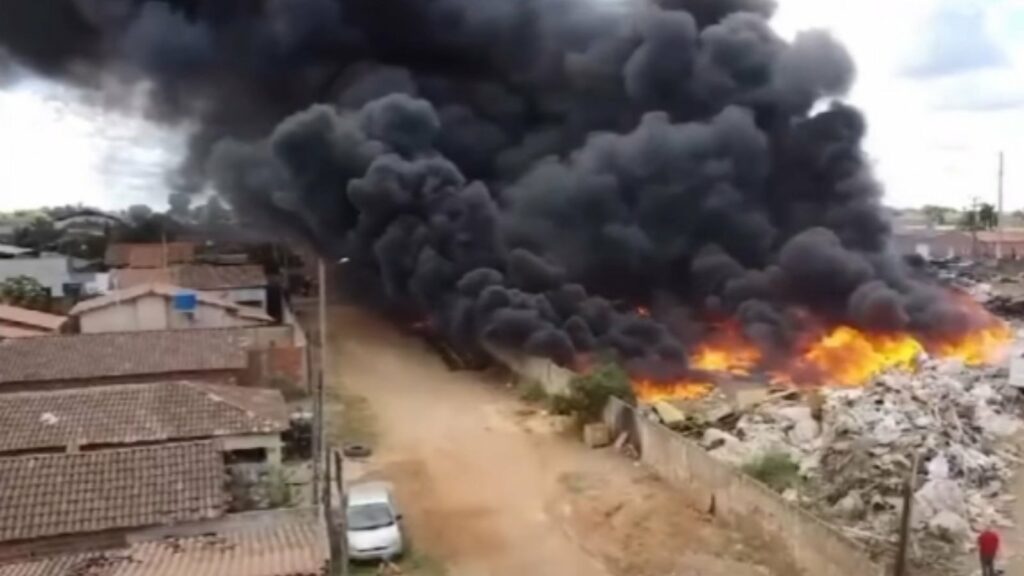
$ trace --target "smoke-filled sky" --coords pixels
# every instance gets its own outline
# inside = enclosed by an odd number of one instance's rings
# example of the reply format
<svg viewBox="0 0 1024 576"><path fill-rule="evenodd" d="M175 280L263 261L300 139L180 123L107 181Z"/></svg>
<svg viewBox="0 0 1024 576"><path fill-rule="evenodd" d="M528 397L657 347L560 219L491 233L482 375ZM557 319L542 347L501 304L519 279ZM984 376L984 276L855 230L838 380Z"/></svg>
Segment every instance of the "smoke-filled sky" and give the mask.
<svg viewBox="0 0 1024 576"><path fill-rule="evenodd" d="M857 64L857 79L849 100L864 110L870 125L866 146L886 191L886 203L899 207L932 203L964 207L972 197L994 198L995 150L1002 148L1008 152L1007 208L1024 208L1024 0L903 0L899 1L781 0L773 25L786 37L809 27L828 29L847 46ZM0 90L0 210L77 202L113 208L143 202L162 206L166 201L165 171L183 155L186 126L170 129L135 118L122 106L101 106L102 99L16 69ZM619 0L592 0L607 3Z"/></svg>
<svg viewBox="0 0 1024 576"><path fill-rule="evenodd" d="M995 93L1000 78L1020 72L1011 5L1002 2L984 10L950 4L869 10L783 2L778 31L769 22L779 6L772 0L203 0L43 0L0 5L0 43L22 62L67 84L104 88L94 98L130 115L132 110L196 126L181 150L153 144L153 132L111 112L107 122L59 125L83 138L84 146L41 135L28 110L12 113L8 161L29 178L56 178L71 200L90 200L74 190L98 181L64 169L66 156L93 155L71 166L98 168L121 204L147 180L159 181L160 150L179 162L173 205L210 186L254 229L309 241L329 258L348 257L345 283L368 301L407 321L423 321L460 351L476 355L494 344L576 366L593 354L614 353L632 373L666 380L689 373L687 350L727 322L763 352L766 369L786 362L809 338L840 324L877 332L912 332L930 344L948 343L992 321L938 287L890 250L890 222L882 206L885 182L897 202L962 202L992 181L970 173L1005 140L1020 137L1010 116L983 139L986 123L1019 109L1015 92ZM60 88L14 82L10 95L60 102ZM869 119L848 100L857 76L857 61L862 62L861 85L851 98L867 107ZM974 132L958 133L958 117L976 117ZM872 135L874 159L864 151L871 125L884 126ZM64 105L67 116L81 116L81 105ZM960 150L949 169L950 145ZM849 36L850 52L836 37Z"/></svg>

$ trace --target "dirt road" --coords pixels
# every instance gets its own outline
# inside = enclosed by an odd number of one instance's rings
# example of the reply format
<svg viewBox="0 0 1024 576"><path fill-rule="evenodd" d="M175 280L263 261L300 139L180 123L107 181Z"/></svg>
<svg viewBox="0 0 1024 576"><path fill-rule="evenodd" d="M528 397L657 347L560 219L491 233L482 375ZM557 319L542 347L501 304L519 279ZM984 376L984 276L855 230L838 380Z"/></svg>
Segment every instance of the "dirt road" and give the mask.
<svg viewBox="0 0 1024 576"><path fill-rule="evenodd" d="M420 340L404 336L370 315L348 308L332 310L334 365L338 373L330 384L335 399L343 388L357 433L373 436L376 453L367 467L349 466L350 474L389 478L395 483L415 547L440 560L452 576L586 575L591 576L757 576L797 574L786 566L773 563L770 553L751 548L682 503L672 491L626 459L609 451L593 452L553 431L550 418L522 404L512 393L483 373L452 373Z"/></svg>

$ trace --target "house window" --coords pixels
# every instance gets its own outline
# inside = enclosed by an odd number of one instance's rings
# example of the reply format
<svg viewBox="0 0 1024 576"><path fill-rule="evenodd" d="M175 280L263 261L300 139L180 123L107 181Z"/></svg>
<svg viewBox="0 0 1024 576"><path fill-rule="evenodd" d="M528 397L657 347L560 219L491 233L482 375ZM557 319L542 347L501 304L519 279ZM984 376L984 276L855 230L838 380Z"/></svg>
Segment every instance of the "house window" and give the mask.
<svg viewBox="0 0 1024 576"><path fill-rule="evenodd" d="M65 297L72 299L77 299L81 297L82 291L82 283L64 283L62 286L62 290Z"/></svg>
<svg viewBox="0 0 1024 576"><path fill-rule="evenodd" d="M251 448L247 449L233 450L226 453L225 460L228 465L234 464L251 463L262 463L267 461L267 452L266 448Z"/></svg>

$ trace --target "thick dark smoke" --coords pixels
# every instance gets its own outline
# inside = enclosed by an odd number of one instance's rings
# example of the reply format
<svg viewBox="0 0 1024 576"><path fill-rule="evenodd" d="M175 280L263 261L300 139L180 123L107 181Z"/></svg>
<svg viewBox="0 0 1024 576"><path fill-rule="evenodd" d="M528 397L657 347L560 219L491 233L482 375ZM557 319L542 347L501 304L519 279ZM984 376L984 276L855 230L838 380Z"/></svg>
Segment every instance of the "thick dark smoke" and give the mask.
<svg viewBox="0 0 1024 576"><path fill-rule="evenodd" d="M74 82L145 81L152 85L152 114L166 120L189 119L200 124L180 179L183 194L210 182L243 215L315 242L327 255L351 258L352 277L366 279L393 306L427 320L459 349L477 352L485 341L570 363L584 352L613 350L635 370L666 376L684 371L686 345L723 318L737 318L747 336L769 352L789 350L809 323L847 323L874 330L908 329L932 336L962 331L971 320L936 289L915 279L888 250L889 226L880 207L881 193L861 151L867 125L857 110L833 100L849 89L855 71L848 53L825 33L806 31L787 43L768 27L774 5L765 0L35 0L0 0L0 42L21 64ZM632 311L639 305L654 308L650 318Z"/></svg>

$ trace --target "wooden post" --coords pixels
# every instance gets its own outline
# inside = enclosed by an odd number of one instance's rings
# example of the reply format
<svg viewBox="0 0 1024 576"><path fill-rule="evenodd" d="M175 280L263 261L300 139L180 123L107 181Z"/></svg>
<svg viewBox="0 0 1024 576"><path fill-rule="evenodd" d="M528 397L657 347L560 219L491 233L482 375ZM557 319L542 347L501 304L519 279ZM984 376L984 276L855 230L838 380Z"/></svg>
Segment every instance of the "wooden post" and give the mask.
<svg viewBox="0 0 1024 576"><path fill-rule="evenodd" d="M906 566L907 548L909 544L910 530L914 495L919 464L919 456L916 452L913 456L910 473L904 485L903 502L899 538L894 570L894 576L906 576Z"/></svg>

